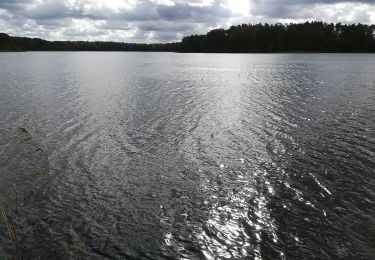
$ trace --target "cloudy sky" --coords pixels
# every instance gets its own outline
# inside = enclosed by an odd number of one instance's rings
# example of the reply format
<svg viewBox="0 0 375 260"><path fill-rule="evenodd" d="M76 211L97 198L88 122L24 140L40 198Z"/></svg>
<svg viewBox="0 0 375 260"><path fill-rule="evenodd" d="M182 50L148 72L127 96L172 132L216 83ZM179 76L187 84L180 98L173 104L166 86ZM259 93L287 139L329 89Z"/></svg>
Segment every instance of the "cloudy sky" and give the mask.
<svg viewBox="0 0 375 260"><path fill-rule="evenodd" d="M0 0L0 32L5 32L11 35L45 38L51 40L104 40L134 42L166 42L179 40L185 35L204 33L213 28L222 27L226 28L233 24L267 22L297 22L309 20L321 20L330 22L375 24L375 0L354 0L350 1L340 0Z"/></svg>

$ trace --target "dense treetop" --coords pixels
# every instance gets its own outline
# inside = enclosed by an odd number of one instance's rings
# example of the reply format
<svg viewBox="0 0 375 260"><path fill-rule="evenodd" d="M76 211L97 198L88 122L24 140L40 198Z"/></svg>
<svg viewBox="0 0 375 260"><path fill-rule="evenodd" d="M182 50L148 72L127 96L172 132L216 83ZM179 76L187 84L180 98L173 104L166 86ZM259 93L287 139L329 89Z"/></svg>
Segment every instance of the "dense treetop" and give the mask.
<svg viewBox="0 0 375 260"><path fill-rule="evenodd" d="M296 24L245 24L231 27L227 30L223 29L216 29L211 31L204 35L195 35L184 37L181 42L177 43L153 44L139 44L129 43L107 42L67 41L47 41L40 39L36 39L17 37L12 37L6 34L0 34L0 50L27 51L39 50L42 51L169 51L192 52L219 52L240 53L265 52L375 52L375 25L351 24L353 25L335 24L331 24L320 22L308 22Z"/></svg>
<svg viewBox="0 0 375 260"><path fill-rule="evenodd" d="M186 52L288 52L375 52L375 26L359 24L355 25L329 24L321 22L307 22L299 24L275 24L271 25L267 24L245 24L231 27L227 30L219 29L213 30L204 35L194 35L183 38L180 48Z"/></svg>
<svg viewBox="0 0 375 260"><path fill-rule="evenodd" d="M0 33L0 50L5 51L177 51L178 43L152 44L138 44L132 43L110 42L103 42L97 41L93 42L85 41L48 41L36 38L12 37L4 33Z"/></svg>

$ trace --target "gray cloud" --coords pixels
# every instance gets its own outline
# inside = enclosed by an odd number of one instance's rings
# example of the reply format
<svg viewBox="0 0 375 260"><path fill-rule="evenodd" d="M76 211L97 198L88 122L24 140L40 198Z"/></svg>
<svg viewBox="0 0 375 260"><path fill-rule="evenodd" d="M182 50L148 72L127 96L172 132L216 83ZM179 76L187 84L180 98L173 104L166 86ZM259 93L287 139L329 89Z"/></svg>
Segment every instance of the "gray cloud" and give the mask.
<svg viewBox="0 0 375 260"><path fill-rule="evenodd" d="M319 5L319 6L326 5L349 3L364 4L374 4L375 2L374 0L252 0L252 15L260 15L265 17L274 18L306 18L301 15L301 11L308 8Z"/></svg>
<svg viewBox="0 0 375 260"><path fill-rule="evenodd" d="M354 0L350 1L340 0L140 0L136 1L132 0L0 0L0 30L13 35L20 35L58 40L70 39L91 40L107 40L137 42L173 41L178 40L185 35L196 33L203 33L210 29L217 27L226 27L236 23L293 21L312 20L324 20L330 22L341 22L348 23L352 22L375 23L375 0ZM250 12L246 13L248 9L238 5L244 1L248 1L250 8Z"/></svg>

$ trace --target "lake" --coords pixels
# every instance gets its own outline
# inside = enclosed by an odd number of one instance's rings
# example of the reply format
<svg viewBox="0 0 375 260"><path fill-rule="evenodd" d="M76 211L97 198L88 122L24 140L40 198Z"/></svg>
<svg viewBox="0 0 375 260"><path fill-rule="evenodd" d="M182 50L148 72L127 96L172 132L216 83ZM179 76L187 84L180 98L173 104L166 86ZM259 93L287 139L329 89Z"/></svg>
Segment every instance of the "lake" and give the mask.
<svg viewBox="0 0 375 260"><path fill-rule="evenodd" d="M375 54L199 54L116 52L24 52L26 53L0 53L0 202L8 220L0 219L0 256L7 257L17 254L24 257L48 259L281 259L375 259ZM5 223L11 225L17 237L13 242L8 238Z"/></svg>

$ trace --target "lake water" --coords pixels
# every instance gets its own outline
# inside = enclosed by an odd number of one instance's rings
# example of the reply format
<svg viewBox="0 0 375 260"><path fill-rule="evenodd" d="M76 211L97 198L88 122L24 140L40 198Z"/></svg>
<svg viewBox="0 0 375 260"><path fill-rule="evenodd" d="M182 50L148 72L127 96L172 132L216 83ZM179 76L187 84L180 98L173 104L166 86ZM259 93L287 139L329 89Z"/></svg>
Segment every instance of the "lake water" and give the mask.
<svg viewBox="0 0 375 260"><path fill-rule="evenodd" d="M27 52L27 53L0 53L0 201L17 236L17 244L9 240L2 216L0 223L0 256L11 256L16 251L24 257L48 259L86 258L91 259L375 259L375 55L361 54L199 54L153 53Z"/></svg>

